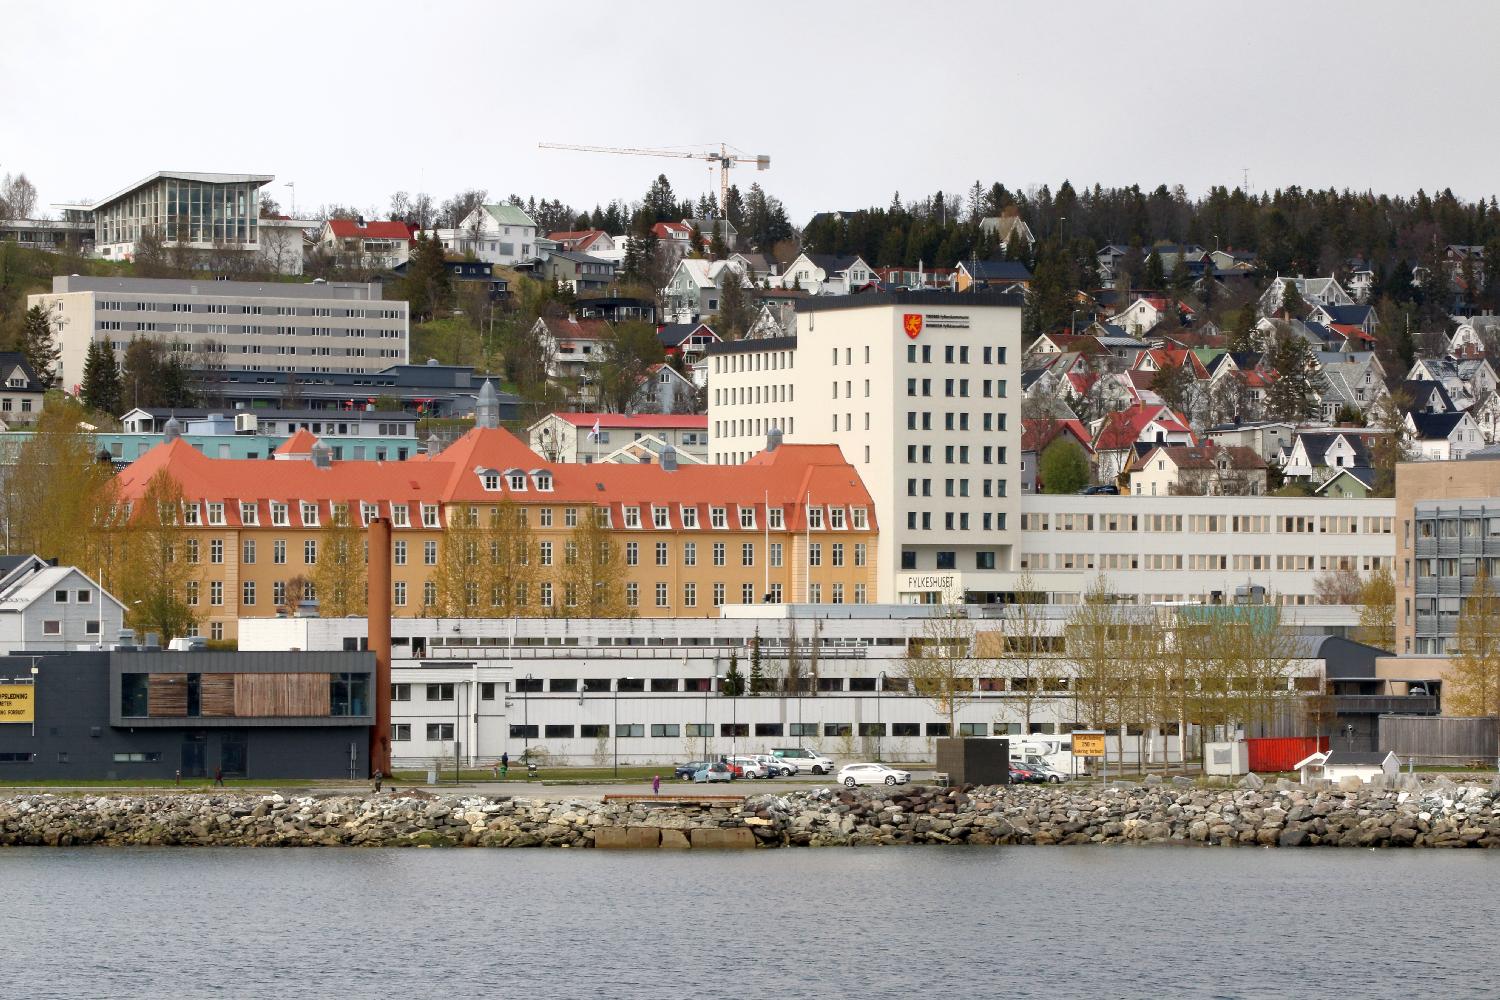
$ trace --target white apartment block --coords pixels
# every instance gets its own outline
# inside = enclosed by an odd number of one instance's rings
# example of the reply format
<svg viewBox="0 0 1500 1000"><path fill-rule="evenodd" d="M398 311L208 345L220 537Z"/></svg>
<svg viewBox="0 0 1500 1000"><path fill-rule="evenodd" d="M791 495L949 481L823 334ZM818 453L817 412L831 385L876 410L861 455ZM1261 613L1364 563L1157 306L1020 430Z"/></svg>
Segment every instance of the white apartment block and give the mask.
<svg viewBox="0 0 1500 1000"><path fill-rule="evenodd" d="M108 342L121 359L130 341L137 336L162 340L172 351L193 355L190 367L277 372L343 372L374 373L409 360L409 319L407 302L383 300L381 284L332 282L290 283L71 276L54 276L52 292L28 295L28 306L40 306L52 313L60 347L59 383L70 392L80 385L89 342Z"/></svg>
<svg viewBox="0 0 1500 1000"><path fill-rule="evenodd" d="M708 350L710 462L737 465L765 447L768 433L778 430L789 443L838 443L874 499L882 540L878 554L879 603L937 602L966 593L979 600L1009 589L1018 552L1020 504L1020 357L1021 298L993 293L959 296L935 292L892 292L798 302L795 337L715 343Z"/></svg>

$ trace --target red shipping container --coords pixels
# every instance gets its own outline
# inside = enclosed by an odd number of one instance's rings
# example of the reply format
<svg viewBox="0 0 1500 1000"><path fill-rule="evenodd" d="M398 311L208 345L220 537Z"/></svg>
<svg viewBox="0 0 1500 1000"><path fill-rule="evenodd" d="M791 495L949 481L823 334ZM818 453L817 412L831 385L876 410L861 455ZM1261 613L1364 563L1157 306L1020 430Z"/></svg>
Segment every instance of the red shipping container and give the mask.
<svg viewBox="0 0 1500 1000"><path fill-rule="evenodd" d="M1312 754L1329 748L1328 737L1314 737L1253 738L1246 740L1249 769L1253 772L1287 772L1293 770L1296 764Z"/></svg>

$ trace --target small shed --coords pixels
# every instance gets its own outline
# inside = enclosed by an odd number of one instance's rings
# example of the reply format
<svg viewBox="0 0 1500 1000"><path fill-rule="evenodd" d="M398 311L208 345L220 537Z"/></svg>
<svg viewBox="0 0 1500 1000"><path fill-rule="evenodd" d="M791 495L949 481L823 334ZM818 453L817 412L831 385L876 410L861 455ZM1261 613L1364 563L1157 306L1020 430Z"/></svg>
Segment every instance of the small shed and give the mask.
<svg viewBox="0 0 1500 1000"><path fill-rule="evenodd" d="M1400 764L1395 752L1358 752L1330 750L1317 752L1298 762L1294 768L1300 772L1300 780L1305 784L1316 778L1323 778L1336 783L1347 777L1356 777L1364 783L1369 783L1380 776L1393 781L1399 774Z"/></svg>

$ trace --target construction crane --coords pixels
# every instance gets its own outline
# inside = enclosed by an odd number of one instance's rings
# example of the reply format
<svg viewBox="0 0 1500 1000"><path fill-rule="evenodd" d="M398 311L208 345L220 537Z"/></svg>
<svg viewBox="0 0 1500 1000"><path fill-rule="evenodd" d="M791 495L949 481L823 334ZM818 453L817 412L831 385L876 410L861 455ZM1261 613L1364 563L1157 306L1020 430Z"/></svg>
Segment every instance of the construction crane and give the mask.
<svg viewBox="0 0 1500 1000"><path fill-rule="evenodd" d="M721 212L725 211L729 186L729 171L737 164L754 164L757 170L767 170L770 166L770 157L766 155L736 155L727 144L720 143L717 153L711 149L704 151L688 151L659 148L638 148L541 142L539 148L645 156L698 159L716 163L719 168L719 208Z"/></svg>

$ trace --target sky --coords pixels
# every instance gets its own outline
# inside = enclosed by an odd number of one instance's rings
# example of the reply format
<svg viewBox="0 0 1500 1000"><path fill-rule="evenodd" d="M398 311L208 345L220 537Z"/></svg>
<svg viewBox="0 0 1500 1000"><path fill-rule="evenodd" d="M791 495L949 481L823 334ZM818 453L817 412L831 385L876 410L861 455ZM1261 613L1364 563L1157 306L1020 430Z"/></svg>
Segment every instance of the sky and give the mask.
<svg viewBox="0 0 1500 1000"><path fill-rule="evenodd" d="M102 198L160 169L276 175L270 190L284 208L336 203L383 211L393 191L426 191L439 201L466 188L557 199L585 210L614 198L638 200L660 172L681 196L717 189L717 178L701 160L539 150L538 142L697 149L726 142L747 154L770 155L771 170L735 169L742 191L754 180L784 201L795 225L819 210L857 208L1000 181L1010 187L1183 184L1191 195L1245 180L1257 192L1294 185L1408 194L1447 187L1468 200L1497 192L1500 135L1483 114L1484 96L1500 91L1500 61L1475 55L1474 43L1500 36L1500 4L1263 1L1248 5L1163 2L756 4L572 0L567 3L262 2L251 4L5 0L1 14L0 173L24 171L38 188L41 205Z"/></svg>

